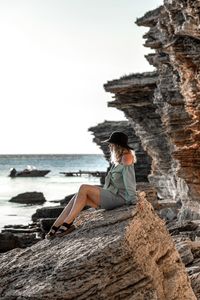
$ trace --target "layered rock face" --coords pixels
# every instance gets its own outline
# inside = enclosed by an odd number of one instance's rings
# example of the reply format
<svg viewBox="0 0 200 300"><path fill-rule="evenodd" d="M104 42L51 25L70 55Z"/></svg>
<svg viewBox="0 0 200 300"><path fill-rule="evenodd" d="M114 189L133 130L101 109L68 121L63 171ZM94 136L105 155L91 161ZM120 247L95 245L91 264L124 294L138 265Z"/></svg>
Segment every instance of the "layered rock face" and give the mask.
<svg viewBox="0 0 200 300"><path fill-rule="evenodd" d="M115 94L115 101L109 102L108 106L122 110L125 114L137 136L140 137L142 145L152 159L151 173L148 177L149 181L157 188L159 198L164 199L176 199L176 175L173 170L173 160L171 156L171 147L166 134L162 126L162 122L160 116L157 112L157 106L153 103L156 85L158 78L158 74L155 72L147 72L149 73L134 74L120 78L121 79L107 82L104 86L105 90Z"/></svg>
<svg viewBox="0 0 200 300"><path fill-rule="evenodd" d="M149 63L156 67L157 72L151 73L135 74L111 81L104 85L106 91L115 93L115 101L109 102L109 106L115 107L123 111L140 139L144 148L152 159L152 172L148 177L150 182L157 188L159 197L163 199L169 198L183 203L179 219L200 219L200 213L200 134L200 112L199 57L200 50L199 31L199 17L200 9L198 1L166 1L162 6L148 13L136 22L139 26L151 27L149 32L145 34L146 41L145 46L155 50L153 54L147 56Z"/></svg>
<svg viewBox="0 0 200 300"><path fill-rule="evenodd" d="M110 211L92 209L81 213L76 220L77 230L62 238L56 238L52 241L44 240L25 250L15 249L7 253L0 255L0 264L1 268L0 277L0 299L5 300L28 300L89 299L123 299L142 300L146 299L157 300L170 300L175 299L180 300L197 299L192 289L184 266L172 240L165 227L163 222L155 213L150 203L145 200L144 195L140 194L137 207L131 206L126 206Z"/></svg>
<svg viewBox="0 0 200 300"><path fill-rule="evenodd" d="M142 18L137 20L137 24L150 27L149 32L145 35L146 41L145 46L155 49L155 53L148 56L149 62L157 68L159 77L155 93L154 102L158 107L158 112L161 117L163 125L171 143L175 146L172 150L172 157L177 160L176 169L177 176L182 179L177 182L183 204L181 218L200 218L200 144L199 140L200 136L200 58L200 32L199 28L200 24L200 8L199 1L165 0L163 6L147 14Z"/></svg>
<svg viewBox="0 0 200 300"><path fill-rule="evenodd" d="M136 181L139 182L145 182L147 181L147 177L150 172L151 166L151 159L148 155L146 151L144 151L139 138L135 133L128 121L103 121L105 122L101 123L96 126L89 128L89 132L90 131L94 134L94 138L93 140L100 148L103 152L106 159L109 161L110 157L110 152L107 143L102 143L102 140L103 141L109 138L109 137L113 131L121 131L127 134L129 138L129 145L133 147L135 151L137 159L137 163L135 165L136 177Z"/></svg>

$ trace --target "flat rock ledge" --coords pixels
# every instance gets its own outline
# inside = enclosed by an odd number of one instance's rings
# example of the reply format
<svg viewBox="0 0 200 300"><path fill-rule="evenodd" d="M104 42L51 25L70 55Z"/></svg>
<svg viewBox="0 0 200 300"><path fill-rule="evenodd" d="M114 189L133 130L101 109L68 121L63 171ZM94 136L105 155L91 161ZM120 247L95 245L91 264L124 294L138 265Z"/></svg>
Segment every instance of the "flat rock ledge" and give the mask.
<svg viewBox="0 0 200 300"><path fill-rule="evenodd" d="M197 299L191 287L189 278L174 243L165 226L164 221L159 218L151 205L145 198L145 193L140 193L137 206L123 207L108 211L91 209L82 212L76 220L77 230L62 238L56 238L52 241L44 240L26 249L15 249L0 255L0 299L5 300L40 300L86 299L109 299L154 300L189 300Z"/></svg>

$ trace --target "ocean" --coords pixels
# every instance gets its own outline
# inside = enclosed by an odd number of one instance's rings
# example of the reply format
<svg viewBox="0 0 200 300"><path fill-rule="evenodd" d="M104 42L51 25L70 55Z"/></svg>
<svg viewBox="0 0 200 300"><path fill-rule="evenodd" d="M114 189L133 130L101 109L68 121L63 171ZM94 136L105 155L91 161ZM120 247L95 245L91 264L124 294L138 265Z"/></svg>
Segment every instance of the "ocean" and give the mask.
<svg viewBox="0 0 200 300"><path fill-rule="evenodd" d="M108 164L103 155L95 154L76 154L72 155L0 155L0 229L2 229L4 225L24 224L25 225L31 222L31 217L38 207L39 208L46 206L59 205L53 202L55 200L62 200L64 197L77 191L81 184L85 183L95 185L100 183L100 178L86 175L66 177L59 172L91 171L106 171ZM9 202L10 198L24 192L34 192L32 191L42 192L47 200L44 205L27 205ZM48 169L52 171L44 177L32 177L22 178L24 177L11 178L8 176L11 168L15 168L17 171L25 169L27 165L34 166L38 169Z"/></svg>

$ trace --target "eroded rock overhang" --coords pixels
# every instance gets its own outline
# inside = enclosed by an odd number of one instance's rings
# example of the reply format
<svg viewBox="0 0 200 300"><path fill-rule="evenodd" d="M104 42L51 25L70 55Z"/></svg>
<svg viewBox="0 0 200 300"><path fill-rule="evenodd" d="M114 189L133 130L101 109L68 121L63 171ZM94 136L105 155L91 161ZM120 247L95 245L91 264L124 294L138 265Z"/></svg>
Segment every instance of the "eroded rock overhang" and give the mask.
<svg viewBox="0 0 200 300"><path fill-rule="evenodd" d="M165 131L163 127L161 118L157 111L157 106L154 102L154 93L157 86L158 76L158 72L145 72L147 73L135 74L124 76L117 80L108 81L104 86L105 90L114 94L115 100L108 103L108 106L116 108L124 112L132 127L136 134L140 138L142 146L152 159L151 173L148 177L149 181L157 188L159 199L173 199L175 202L178 198L176 185L177 181L176 174L174 171L174 162L171 156L171 146Z"/></svg>
<svg viewBox="0 0 200 300"><path fill-rule="evenodd" d="M143 17L136 21L137 25L150 27L150 29L145 35L145 46L155 50L155 53L147 56L148 61L157 68L158 74L158 81L154 96L154 102L158 107L158 112L161 117L162 123L171 145L173 145L172 156L178 163L176 167L176 173L179 178L178 186L183 204L182 212L180 216L183 218L196 219L200 217L200 54L200 17L199 19L200 11L199 1L183 1L165 0L164 5L157 9L148 13Z"/></svg>

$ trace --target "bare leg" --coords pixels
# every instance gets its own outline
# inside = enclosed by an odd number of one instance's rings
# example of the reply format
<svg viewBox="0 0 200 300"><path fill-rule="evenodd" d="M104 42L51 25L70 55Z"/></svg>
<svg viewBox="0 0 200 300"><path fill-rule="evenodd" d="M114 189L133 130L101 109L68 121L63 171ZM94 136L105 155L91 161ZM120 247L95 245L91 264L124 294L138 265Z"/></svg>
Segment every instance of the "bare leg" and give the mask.
<svg viewBox="0 0 200 300"><path fill-rule="evenodd" d="M58 217L55 221L53 225L51 226L54 226L58 227L62 224L63 224L64 221L70 212L73 206L75 198L76 198L76 193L70 200L69 202Z"/></svg>
<svg viewBox="0 0 200 300"><path fill-rule="evenodd" d="M69 214L65 217L64 222L68 223L68 224L72 222L77 216L80 212L86 205L96 208L99 206L100 202L100 189L96 186L82 184L78 192L75 197L73 205Z"/></svg>

